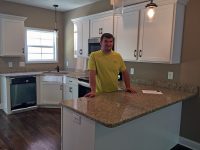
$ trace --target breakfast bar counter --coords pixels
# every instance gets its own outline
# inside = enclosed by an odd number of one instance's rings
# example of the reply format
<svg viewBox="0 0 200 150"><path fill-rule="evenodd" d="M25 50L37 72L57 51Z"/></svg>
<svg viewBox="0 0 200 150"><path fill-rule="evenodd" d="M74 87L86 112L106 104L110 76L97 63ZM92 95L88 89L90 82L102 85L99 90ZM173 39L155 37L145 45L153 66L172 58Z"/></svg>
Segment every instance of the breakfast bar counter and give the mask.
<svg viewBox="0 0 200 150"><path fill-rule="evenodd" d="M134 150L132 149L141 150L164 150L168 150L178 143L180 126L182 101L195 97L197 94L197 90L189 91L169 89L154 86L140 85L138 84L133 86L137 93L133 94L125 92L123 90L115 92L100 94L93 98L82 97L75 100L64 100L62 103L62 148L74 150L76 149L87 150ZM70 134L70 137L66 136Z"/></svg>

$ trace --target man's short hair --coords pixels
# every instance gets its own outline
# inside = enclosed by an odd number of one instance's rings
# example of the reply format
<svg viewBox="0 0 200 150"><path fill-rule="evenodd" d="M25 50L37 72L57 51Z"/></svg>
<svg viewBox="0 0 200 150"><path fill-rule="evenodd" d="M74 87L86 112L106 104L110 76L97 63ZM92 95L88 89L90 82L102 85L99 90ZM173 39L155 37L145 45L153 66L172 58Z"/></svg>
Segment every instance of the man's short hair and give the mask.
<svg viewBox="0 0 200 150"><path fill-rule="evenodd" d="M100 39L100 41L102 41L104 37L109 39L112 38L114 42L114 36L110 33L105 33L103 34L102 35Z"/></svg>

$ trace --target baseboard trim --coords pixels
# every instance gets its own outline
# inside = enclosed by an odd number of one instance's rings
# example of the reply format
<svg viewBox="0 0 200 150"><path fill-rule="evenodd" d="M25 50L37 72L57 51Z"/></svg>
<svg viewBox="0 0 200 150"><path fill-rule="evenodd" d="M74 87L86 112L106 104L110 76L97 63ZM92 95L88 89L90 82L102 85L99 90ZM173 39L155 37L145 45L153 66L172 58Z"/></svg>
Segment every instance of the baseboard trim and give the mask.
<svg viewBox="0 0 200 150"><path fill-rule="evenodd" d="M195 150L200 150L200 143L193 141L189 139L183 137L179 137L179 144L180 144L187 147L192 149Z"/></svg>

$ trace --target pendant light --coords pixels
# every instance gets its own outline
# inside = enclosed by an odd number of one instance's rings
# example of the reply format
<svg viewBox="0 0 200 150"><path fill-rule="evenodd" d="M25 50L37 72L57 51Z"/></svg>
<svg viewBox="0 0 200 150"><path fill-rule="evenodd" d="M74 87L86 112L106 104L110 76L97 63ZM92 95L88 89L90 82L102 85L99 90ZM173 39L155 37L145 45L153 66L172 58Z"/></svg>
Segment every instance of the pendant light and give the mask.
<svg viewBox="0 0 200 150"><path fill-rule="evenodd" d="M153 3L153 0L150 0L150 3L145 6L147 9L146 14L150 22L154 19L156 10L154 9L159 6L156 5L158 4Z"/></svg>
<svg viewBox="0 0 200 150"><path fill-rule="evenodd" d="M58 32L57 23L57 11L58 5L56 4L54 5L53 6L55 10L54 13L54 19L55 17L54 24L54 28L55 32Z"/></svg>

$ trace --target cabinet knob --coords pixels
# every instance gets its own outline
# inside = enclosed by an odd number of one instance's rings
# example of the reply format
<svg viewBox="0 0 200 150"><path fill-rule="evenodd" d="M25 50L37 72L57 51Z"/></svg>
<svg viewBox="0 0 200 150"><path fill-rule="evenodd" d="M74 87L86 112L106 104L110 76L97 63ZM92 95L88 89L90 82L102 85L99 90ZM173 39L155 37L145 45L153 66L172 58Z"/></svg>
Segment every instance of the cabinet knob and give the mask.
<svg viewBox="0 0 200 150"><path fill-rule="evenodd" d="M81 48L79 51L80 56L81 55L83 54L83 50Z"/></svg>
<svg viewBox="0 0 200 150"><path fill-rule="evenodd" d="M137 57L137 50L134 50L134 57Z"/></svg>
<svg viewBox="0 0 200 150"><path fill-rule="evenodd" d="M142 57L142 50L139 50L139 57Z"/></svg>
<svg viewBox="0 0 200 150"><path fill-rule="evenodd" d="M72 91L72 87L70 87L69 90L70 94Z"/></svg>
<svg viewBox="0 0 200 150"><path fill-rule="evenodd" d="M103 34L103 28L99 28L99 34Z"/></svg>

